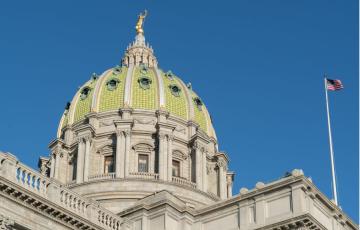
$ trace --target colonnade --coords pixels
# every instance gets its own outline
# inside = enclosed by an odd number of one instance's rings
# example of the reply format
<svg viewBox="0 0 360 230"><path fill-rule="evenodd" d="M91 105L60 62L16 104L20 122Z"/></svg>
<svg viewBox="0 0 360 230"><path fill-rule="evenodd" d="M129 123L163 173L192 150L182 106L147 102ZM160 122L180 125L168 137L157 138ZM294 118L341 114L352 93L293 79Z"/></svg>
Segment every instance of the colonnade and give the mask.
<svg viewBox="0 0 360 230"><path fill-rule="evenodd" d="M115 163L115 178L125 178L129 177L130 171L131 135L131 129L116 129L116 142ZM173 160L173 142L174 138L171 133L165 132L159 132L158 135L159 142L158 165L158 172L160 180L172 182L173 178L172 174ZM87 135L78 138L78 146L76 166L76 183L80 183L88 181L89 175L90 153L91 143L91 135ZM208 190L207 167L207 153L205 145L195 141L192 148L195 155L195 162L191 162L195 165L195 181L197 189L207 192ZM231 196L232 191L232 182L229 182L227 171L227 164L222 158L217 162L218 172L219 194L220 198L225 199ZM50 159L51 163L50 177L59 179L60 159L61 155L59 151L54 151Z"/></svg>

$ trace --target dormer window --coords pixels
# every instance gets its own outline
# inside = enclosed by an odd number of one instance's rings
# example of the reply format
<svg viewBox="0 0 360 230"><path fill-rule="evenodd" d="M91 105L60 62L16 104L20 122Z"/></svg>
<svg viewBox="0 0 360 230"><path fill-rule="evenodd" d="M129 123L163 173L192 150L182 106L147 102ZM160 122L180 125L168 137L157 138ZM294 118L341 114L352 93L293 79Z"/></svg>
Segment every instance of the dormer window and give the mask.
<svg viewBox="0 0 360 230"><path fill-rule="evenodd" d="M166 77L171 80L174 80L173 73L171 71L167 71L165 74Z"/></svg>
<svg viewBox="0 0 360 230"><path fill-rule="evenodd" d="M143 74L147 74L148 72L148 68L145 64L141 64L140 67L140 72Z"/></svg>
<svg viewBox="0 0 360 230"><path fill-rule="evenodd" d="M149 89L152 82L153 81L149 78L144 76L140 78L139 77L138 81L141 88L145 90L145 89Z"/></svg>
<svg viewBox="0 0 360 230"><path fill-rule="evenodd" d="M91 77L93 81L96 81L98 79L98 75L95 73L93 73Z"/></svg>
<svg viewBox="0 0 360 230"><path fill-rule="evenodd" d="M80 99L83 100L84 100L89 96L91 89L90 87L84 87L81 91L80 95Z"/></svg>
<svg viewBox="0 0 360 230"><path fill-rule="evenodd" d="M117 75L121 73L122 71L121 67L120 66L116 66L113 70L113 75Z"/></svg>
<svg viewBox="0 0 360 230"><path fill-rule="evenodd" d="M107 81L106 85L108 90L112 91L115 90L120 82L118 79L114 78L115 79L109 79L111 80Z"/></svg>
<svg viewBox="0 0 360 230"><path fill-rule="evenodd" d="M180 87L179 87L176 85L170 85L169 87L171 91L171 92L174 96L179 97L180 95L181 90Z"/></svg>
<svg viewBox="0 0 360 230"><path fill-rule="evenodd" d="M199 99L201 98L196 97L195 99L194 97L194 102L198 109L201 110L202 110L202 106L203 104L201 100Z"/></svg>

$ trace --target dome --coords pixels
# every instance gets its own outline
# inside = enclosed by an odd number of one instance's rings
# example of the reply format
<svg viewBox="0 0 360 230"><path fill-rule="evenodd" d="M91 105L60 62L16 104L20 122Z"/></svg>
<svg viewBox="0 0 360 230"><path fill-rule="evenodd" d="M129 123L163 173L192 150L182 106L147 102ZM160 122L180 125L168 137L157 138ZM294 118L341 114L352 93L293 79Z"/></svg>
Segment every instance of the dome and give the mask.
<svg viewBox="0 0 360 230"><path fill-rule="evenodd" d="M138 111L155 111L162 110L168 112L170 116L185 122L193 121L198 125L199 129L211 137L216 139L216 137L209 113L204 103L198 95L193 91L190 83L187 85L175 74L170 71L164 71L158 68L156 59L150 46L145 44L145 39L142 34L138 34L134 42L128 46L121 64L112 68L107 70L99 76L93 74L90 80L80 87L71 101L67 105L59 125L57 137L62 137L64 128L80 123L85 122L90 113L104 113L117 112L121 109L128 108Z"/></svg>
<svg viewBox="0 0 360 230"><path fill-rule="evenodd" d="M49 145L51 151L50 158L42 161L43 167L48 169L48 175L65 184L76 192L99 202L113 212L117 213L135 204L138 200L157 192L166 190L176 195L191 205L205 205L231 197L233 173L227 169L229 160L226 153L219 151L216 137L209 113L203 101L193 90L190 84L185 84L178 75L169 70L163 70L158 67L158 62L150 45L146 44L141 24L134 41L127 48L120 64L105 71L100 75L93 74L88 81L79 88L72 100L67 104L59 125L57 136Z"/></svg>

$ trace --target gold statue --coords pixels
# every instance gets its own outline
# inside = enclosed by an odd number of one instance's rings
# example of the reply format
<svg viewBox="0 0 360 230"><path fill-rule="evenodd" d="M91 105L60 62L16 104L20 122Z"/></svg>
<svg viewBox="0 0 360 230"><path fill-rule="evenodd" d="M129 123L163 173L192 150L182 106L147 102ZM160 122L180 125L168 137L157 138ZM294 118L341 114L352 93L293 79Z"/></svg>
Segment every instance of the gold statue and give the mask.
<svg viewBox="0 0 360 230"><path fill-rule="evenodd" d="M138 19L135 29L136 27L137 34L142 34L144 33L143 28L143 24L145 20L145 18L147 15L147 10L146 10L142 13L140 13L139 17L138 15Z"/></svg>

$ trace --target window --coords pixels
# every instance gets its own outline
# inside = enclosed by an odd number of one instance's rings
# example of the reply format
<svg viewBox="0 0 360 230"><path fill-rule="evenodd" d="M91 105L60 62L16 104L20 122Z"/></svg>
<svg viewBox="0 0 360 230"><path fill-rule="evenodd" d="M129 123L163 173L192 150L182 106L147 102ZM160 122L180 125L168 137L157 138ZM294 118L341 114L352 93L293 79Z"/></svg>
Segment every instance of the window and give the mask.
<svg viewBox="0 0 360 230"><path fill-rule="evenodd" d="M169 70L166 74L165 72L165 75L168 79L173 81L174 80L173 75L174 74L170 71Z"/></svg>
<svg viewBox="0 0 360 230"><path fill-rule="evenodd" d="M174 96L179 97L180 95L181 89L176 85L170 85L169 87L171 91L171 92Z"/></svg>
<svg viewBox="0 0 360 230"><path fill-rule="evenodd" d="M83 100L87 98L91 90L89 87L84 87L86 88L83 88L80 95L80 99Z"/></svg>
<svg viewBox="0 0 360 230"><path fill-rule="evenodd" d="M180 177L180 162L175 160L173 160L172 163L172 176L176 177Z"/></svg>
<svg viewBox="0 0 360 230"><path fill-rule="evenodd" d="M111 79L106 83L107 87L108 90L111 91L115 90L117 88L118 84L120 81L118 79L114 78L115 79Z"/></svg>
<svg viewBox="0 0 360 230"><path fill-rule="evenodd" d="M148 163L149 159L148 155L140 154L138 156L138 172L148 172Z"/></svg>
<svg viewBox="0 0 360 230"><path fill-rule="evenodd" d="M114 163L113 156L105 156L104 167L104 172L105 174L114 172Z"/></svg>
<svg viewBox="0 0 360 230"><path fill-rule="evenodd" d="M121 73L122 71L121 67L120 66L116 66L113 70L113 75L117 75Z"/></svg>
<svg viewBox="0 0 360 230"><path fill-rule="evenodd" d="M203 104L201 100L199 100L201 99L197 97L193 99L195 103L195 104L200 111L202 110L202 106Z"/></svg>
<svg viewBox="0 0 360 230"><path fill-rule="evenodd" d="M76 176L77 170L77 159L76 161L77 156L78 155L76 155L73 160L72 163L72 180L76 180L76 178L77 174Z"/></svg>
<svg viewBox="0 0 360 230"><path fill-rule="evenodd" d="M152 81L150 78L144 76L138 79L139 84L142 89L149 89L150 87L150 83L151 85Z"/></svg>

